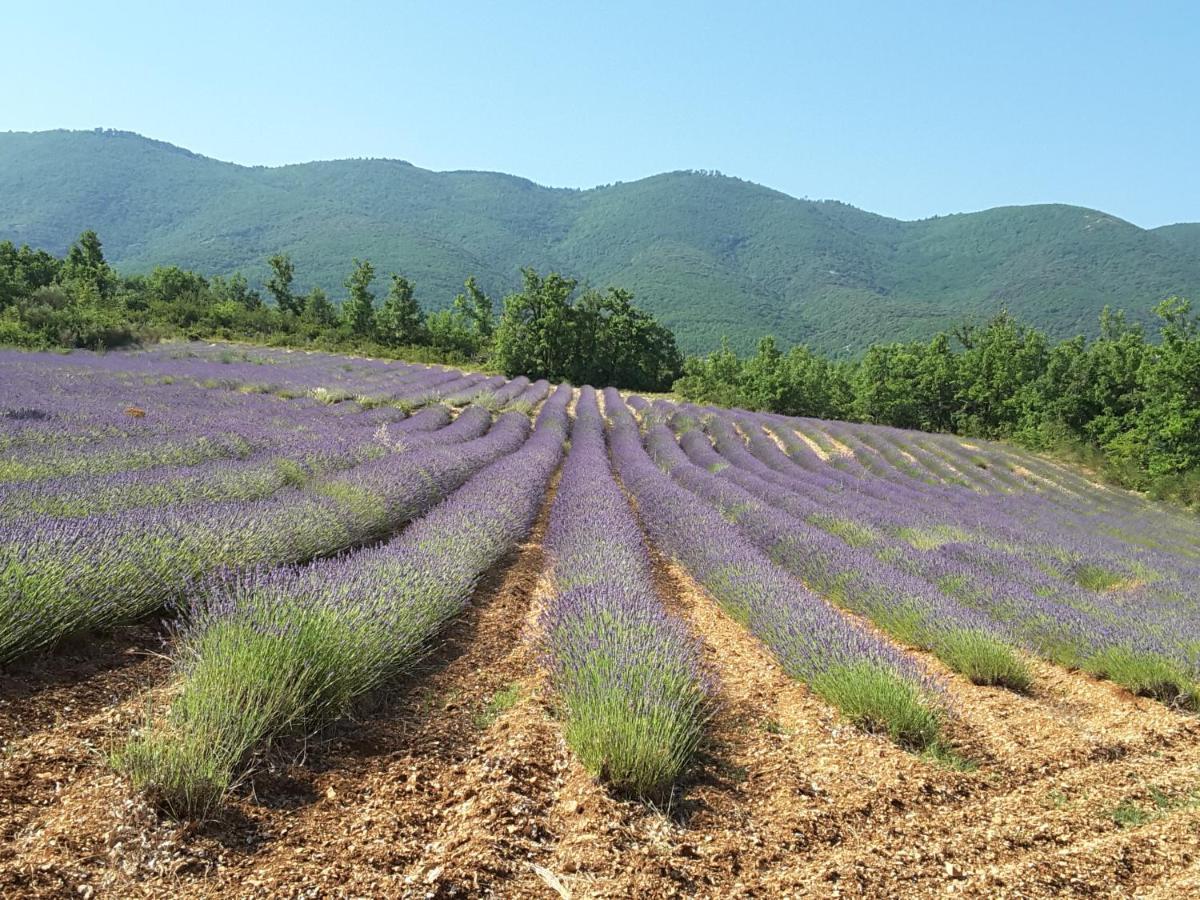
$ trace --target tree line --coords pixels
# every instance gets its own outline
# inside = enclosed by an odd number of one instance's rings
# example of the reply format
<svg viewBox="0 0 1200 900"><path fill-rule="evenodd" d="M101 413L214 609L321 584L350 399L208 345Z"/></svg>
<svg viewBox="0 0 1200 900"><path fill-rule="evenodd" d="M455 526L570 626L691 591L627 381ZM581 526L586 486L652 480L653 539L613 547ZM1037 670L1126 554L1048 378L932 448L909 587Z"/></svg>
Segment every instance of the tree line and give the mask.
<svg viewBox="0 0 1200 900"><path fill-rule="evenodd" d="M531 269L522 270L522 290L503 298L498 315L493 301L470 276L449 308L427 312L416 299L414 284L401 274L389 273L381 299L376 268L369 260L354 259L339 303L318 286L304 293L297 291L295 265L285 253L270 257L265 299L242 275L210 277L175 266L158 267L146 275L121 276L107 263L97 233L87 230L61 259L47 252L0 241L0 344L39 348L60 346L104 349L167 336L238 339L398 356L415 361L483 364L505 373L574 383L619 384L634 390L667 391L682 371L683 358L670 331L633 304L633 295L619 288L579 290L578 282L554 273L544 276Z"/></svg>
<svg viewBox="0 0 1200 900"><path fill-rule="evenodd" d="M742 359L725 346L707 356L689 358L674 389L684 400L770 411L788 415L839 419L988 438L1011 439L1033 449L1061 452L1100 470L1119 484L1200 503L1200 323L1187 301L1172 297L1156 306L1154 334L1109 309L1102 312L1098 337L1052 341L1044 332L1001 312L985 324L962 326L924 341L872 345L859 360L835 362L799 345L783 353L771 337L762 338L755 353Z"/></svg>
<svg viewBox="0 0 1200 900"><path fill-rule="evenodd" d="M505 373L646 391L674 390L685 401L1013 440L1032 448L1070 454L1127 486L1200 503L1200 323L1186 301L1174 298L1158 304L1153 332L1105 309L1097 337L1053 341L1043 332L1002 312L983 325L965 325L923 341L874 344L857 360L834 360L799 345L784 351L768 335L750 356L740 357L726 345L705 356L682 358L672 332L634 304L631 293L616 287L582 290L574 279L523 269L521 288L496 305L470 277L449 308L428 312L416 301L414 285L401 274L389 273L380 299L376 268L367 260L354 260L337 303L320 288L298 293L293 262L283 253L270 257L265 299L242 275L208 277L170 265L143 275L121 276L106 262L99 238L89 230L62 257L0 242L0 345L106 348L164 336L237 339L397 356L415 361L473 363Z"/></svg>

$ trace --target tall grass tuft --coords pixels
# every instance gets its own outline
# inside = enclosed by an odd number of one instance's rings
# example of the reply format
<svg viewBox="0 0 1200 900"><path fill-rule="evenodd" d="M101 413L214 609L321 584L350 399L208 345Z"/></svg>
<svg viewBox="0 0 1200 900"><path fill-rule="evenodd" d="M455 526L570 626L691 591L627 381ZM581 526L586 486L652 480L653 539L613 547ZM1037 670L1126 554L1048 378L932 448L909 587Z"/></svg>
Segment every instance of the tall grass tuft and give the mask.
<svg viewBox="0 0 1200 900"><path fill-rule="evenodd" d="M810 683L814 692L839 709L855 724L869 732L885 734L902 747L915 750L925 750L939 743L943 714L919 684L897 675L895 671L875 663L865 661L833 666L814 676Z"/></svg>
<svg viewBox="0 0 1200 900"><path fill-rule="evenodd" d="M1186 668L1171 659L1152 653L1139 652L1123 647L1112 647L1095 654L1083 662L1082 669L1092 675L1109 680L1124 687L1136 695L1148 697L1173 705L1192 710L1200 709L1200 684Z"/></svg>
<svg viewBox="0 0 1200 900"><path fill-rule="evenodd" d="M953 670L962 674L975 684L1002 687L1021 693L1028 692L1033 682L1032 674L1027 664L1010 645L985 632L969 629L954 629L943 632L933 640L932 651Z"/></svg>

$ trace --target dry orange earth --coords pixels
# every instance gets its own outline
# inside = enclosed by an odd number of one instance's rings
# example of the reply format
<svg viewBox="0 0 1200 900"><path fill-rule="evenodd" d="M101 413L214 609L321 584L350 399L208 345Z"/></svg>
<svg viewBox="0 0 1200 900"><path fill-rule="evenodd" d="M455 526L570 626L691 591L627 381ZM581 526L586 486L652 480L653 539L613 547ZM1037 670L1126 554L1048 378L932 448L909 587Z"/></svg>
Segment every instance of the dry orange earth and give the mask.
<svg viewBox="0 0 1200 900"><path fill-rule="evenodd" d="M700 635L719 701L703 752L670 809L613 798L579 767L566 746L535 647L537 611L547 589L542 517L531 539L476 594L472 606L429 660L355 722L275 748L219 821L182 829L157 817L106 764L103 751L138 723L148 697L166 690L170 671L146 625L19 666L0 680L0 895L16 897L556 897L764 896L1190 897L1200 889L1200 721L1081 676L1036 663L1037 687L1029 698L948 678L958 717L952 728L958 747L980 763L975 771L956 771L858 731L782 673L767 652L673 564L658 559L656 580L667 605ZM1122 804L1135 804L1145 821L1121 825L1113 816Z"/></svg>

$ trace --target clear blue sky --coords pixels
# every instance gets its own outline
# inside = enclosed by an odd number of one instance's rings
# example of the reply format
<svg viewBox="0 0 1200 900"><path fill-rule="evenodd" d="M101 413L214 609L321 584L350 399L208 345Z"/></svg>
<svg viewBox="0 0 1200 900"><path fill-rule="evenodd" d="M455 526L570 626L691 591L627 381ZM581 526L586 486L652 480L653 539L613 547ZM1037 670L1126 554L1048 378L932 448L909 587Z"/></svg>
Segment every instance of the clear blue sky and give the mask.
<svg viewBox="0 0 1200 900"><path fill-rule="evenodd" d="M1061 201L1100 208L1144 226L1200 220L1200 13L1196 2L960 2L948 3L570 2L189 2L41 3L25 0L5 8L0 130L111 127L136 131L224 160L263 165L355 156L398 157L430 169L498 169L554 186L586 187L681 168L717 169L800 196L840 199L873 211L908 219L1014 203Z"/></svg>

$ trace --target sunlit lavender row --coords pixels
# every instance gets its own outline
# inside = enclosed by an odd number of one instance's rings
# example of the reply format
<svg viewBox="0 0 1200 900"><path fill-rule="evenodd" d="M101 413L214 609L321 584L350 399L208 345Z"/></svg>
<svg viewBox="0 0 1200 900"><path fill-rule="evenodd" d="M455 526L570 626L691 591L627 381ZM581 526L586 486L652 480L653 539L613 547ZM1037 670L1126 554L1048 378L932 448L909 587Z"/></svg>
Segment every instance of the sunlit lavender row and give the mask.
<svg viewBox="0 0 1200 900"><path fill-rule="evenodd" d="M638 426L615 389L605 390L605 409L610 422L612 454L622 481L637 502L641 519L652 539L720 602L729 614L760 638L790 675L807 683L819 694L864 727L888 733L902 744L927 748L939 742L942 712L938 686L911 658L846 617L841 612L773 562L763 550L711 504L661 471L644 448ZM666 427L652 424L649 437L654 448L654 431Z"/></svg>
<svg viewBox="0 0 1200 900"><path fill-rule="evenodd" d="M169 708L147 724L118 754L118 763L141 786L177 815L202 815L222 798L253 750L280 733L308 728L347 712L355 700L414 662L448 621L460 613L477 581L527 534L543 502L548 481L559 463L567 428L568 389L559 389L542 410L532 436L518 449L490 464L393 540L378 547L305 567L259 568L241 577L211 580L190 607L177 643L182 683Z"/></svg>
<svg viewBox="0 0 1200 900"><path fill-rule="evenodd" d="M650 450L675 479L724 512L760 547L824 597L866 615L905 644L930 649L974 681L1025 689L1031 676L1009 648L1018 647L1053 661L1112 679L1134 691L1181 705L1195 705L1200 651L1200 608L1195 587L1200 578L1195 556L1200 530L1186 515L1164 512L1132 495L1090 485L1076 473L1003 447L978 445L945 436L659 403L642 405Z"/></svg>
<svg viewBox="0 0 1200 900"><path fill-rule="evenodd" d="M584 386L575 407L570 450L559 481L545 541L556 590L541 618L548 664L565 707L565 738L588 769L622 792L655 797L666 794L685 769L699 741L707 707L706 683L699 665L697 643L680 621L667 615L652 583L650 557L626 497L613 479L595 390Z"/></svg>
<svg viewBox="0 0 1200 900"><path fill-rule="evenodd" d="M467 409L453 423L428 435L415 449L395 451L347 470L276 491L267 500L196 502L63 519L35 515L0 524L0 662L82 630L135 619L167 603L186 602L191 585L208 573L305 561L384 537L408 519L423 512L484 466L519 447L529 429L529 418L518 412L503 413L492 426L488 411Z"/></svg>

